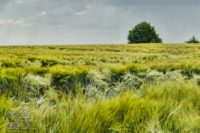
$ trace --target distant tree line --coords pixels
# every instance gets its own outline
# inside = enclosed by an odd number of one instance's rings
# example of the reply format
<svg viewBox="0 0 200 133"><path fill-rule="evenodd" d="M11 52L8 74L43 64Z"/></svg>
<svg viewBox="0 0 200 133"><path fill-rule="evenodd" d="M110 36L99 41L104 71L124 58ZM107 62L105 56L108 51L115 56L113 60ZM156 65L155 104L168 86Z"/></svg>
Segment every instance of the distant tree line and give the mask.
<svg viewBox="0 0 200 133"><path fill-rule="evenodd" d="M145 22L142 22L136 25L133 29L129 31L128 38L128 42L131 43L162 43L162 40L156 32L155 28L153 27L155 26L151 26L151 24L147 22L143 21ZM185 42L186 43L200 43L196 38L194 35L192 38Z"/></svg>

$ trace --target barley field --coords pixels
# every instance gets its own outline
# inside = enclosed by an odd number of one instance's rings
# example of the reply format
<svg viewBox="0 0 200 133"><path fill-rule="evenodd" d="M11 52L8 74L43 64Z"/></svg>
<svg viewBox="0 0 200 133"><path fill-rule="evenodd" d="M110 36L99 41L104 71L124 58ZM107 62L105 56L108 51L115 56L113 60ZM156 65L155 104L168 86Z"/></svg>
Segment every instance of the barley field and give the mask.
<svg viewBox="0 0 200 133"><path fill-rule="evenodd" d="M107 45L81 45L37 46L0 46L0 133L9 132L58 133L101 133L105 132L112 133L139 133L137 132L146 133L169 133L173 132L180 133L200 133L200 44L119 44Z"/></svg>

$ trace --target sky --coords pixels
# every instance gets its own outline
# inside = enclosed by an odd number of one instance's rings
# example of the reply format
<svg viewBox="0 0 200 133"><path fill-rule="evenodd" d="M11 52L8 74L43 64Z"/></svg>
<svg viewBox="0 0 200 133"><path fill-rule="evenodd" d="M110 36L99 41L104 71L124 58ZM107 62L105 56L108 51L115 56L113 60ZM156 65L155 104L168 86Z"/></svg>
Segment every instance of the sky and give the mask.
<svg viewBox="0 0 200 133"><path fill-rule="evenodd" d="M194 35L200 39L200 0L0 0L0 45L36 44L93 44L128 43L127 39L128 31L132 29L137 24L143 21L147 21L151 23L165 43L180 43L189 39Z"/></svg>

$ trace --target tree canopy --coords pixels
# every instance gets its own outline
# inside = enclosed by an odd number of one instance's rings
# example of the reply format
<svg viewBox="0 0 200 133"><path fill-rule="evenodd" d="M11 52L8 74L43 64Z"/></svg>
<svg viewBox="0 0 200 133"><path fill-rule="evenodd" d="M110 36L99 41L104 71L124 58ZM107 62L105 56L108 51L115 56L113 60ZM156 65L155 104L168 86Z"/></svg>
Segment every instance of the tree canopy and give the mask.
<svg viewBox="0 0 200 133"><path fill-rule="evenodd" d="M155 28L154 27L149 24L151 23L146 22L142 22L138 24L133 28L133 29L129 31L128 39L129 43L162 43L162 40L156 32Z"/></svg>

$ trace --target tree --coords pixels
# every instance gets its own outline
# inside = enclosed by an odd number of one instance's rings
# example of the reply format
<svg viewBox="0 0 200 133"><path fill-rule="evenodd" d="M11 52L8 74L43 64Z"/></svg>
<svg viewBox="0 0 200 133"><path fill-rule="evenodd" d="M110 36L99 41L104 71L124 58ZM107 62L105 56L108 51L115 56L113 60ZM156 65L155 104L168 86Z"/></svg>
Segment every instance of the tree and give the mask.
<svg viewBox="0 0 200 133"><path fill-rule="evenodd" d="M196 38L194 35L190 40L186 41L186 43L200 43Z"/></svg>
<svg viewBox="0 0 200 133"><path fill-rule="evenodd" d="M138 24L130 31L129 32L128 39L129 43L162 43L162 41L158 34L156 32L154 27L149 24L151 23L146 22L142 22Z"/></svg>

